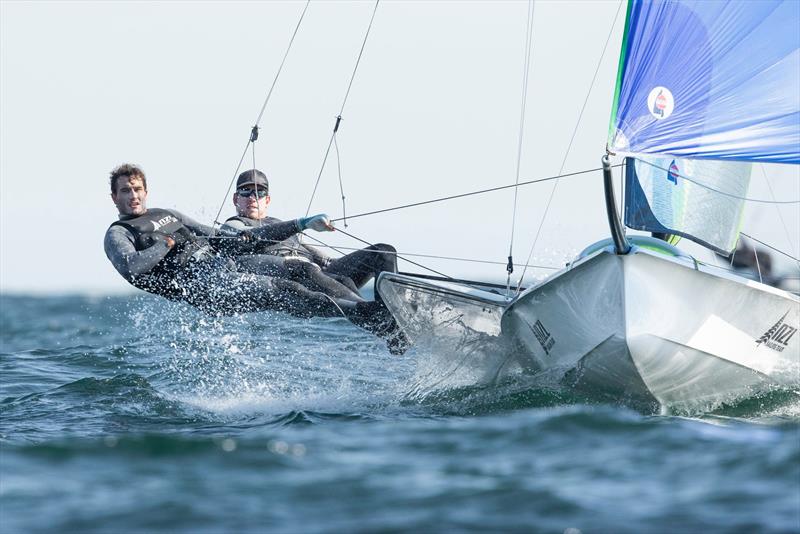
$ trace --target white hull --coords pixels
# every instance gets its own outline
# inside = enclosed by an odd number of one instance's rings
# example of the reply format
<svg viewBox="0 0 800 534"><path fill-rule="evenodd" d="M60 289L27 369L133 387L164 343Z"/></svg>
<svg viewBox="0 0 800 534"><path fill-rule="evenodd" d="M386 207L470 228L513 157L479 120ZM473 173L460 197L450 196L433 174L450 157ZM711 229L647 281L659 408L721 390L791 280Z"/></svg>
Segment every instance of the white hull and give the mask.
<svg viewBox="0 0 800 534"><path fill-rule="evenodd" d="M509 339L501 335L501 318L508 300L499 294L455 283L432 281L405 275L382 273L378 281L377 290L403 330L415 346L426 354L418 360L417 387L424 389L465 386L495 381L506 366L510 351Z"/></svg>
<svg viewBox="0 0 800 534"><path fill-rule="evenodd" d="M520 295L506 306L498 294L491 306L481 302L482 295L466 287L450 285L447 298L441 300L436 284L426 283L411 288L409 278L396 275L383 276L378 287L393 314L412 339L450 339L438 349L456 348L453 339L476 334L473 316L483 318L483 333L491 337L495 356L482 378L498 377L501 370L518 366L531 373L546 372L560 383L595 397L623 403L645 410L709 411L723 403L750 397L772 387L800 387L800 300L791 294L725 273L712 273L686 259L670 258L639 248L626 256L602 251L581 260ZM436 316L444 301L450 310ZM417 312L405 303L416 302Z"/></svg>

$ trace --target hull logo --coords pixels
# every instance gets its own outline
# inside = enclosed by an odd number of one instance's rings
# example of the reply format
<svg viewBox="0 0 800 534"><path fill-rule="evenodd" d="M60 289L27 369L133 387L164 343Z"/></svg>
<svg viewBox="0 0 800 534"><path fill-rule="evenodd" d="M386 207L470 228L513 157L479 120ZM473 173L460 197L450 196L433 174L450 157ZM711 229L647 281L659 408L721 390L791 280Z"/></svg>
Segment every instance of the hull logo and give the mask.
<svg viewBox="0 0 800 534"><path fill-rule="evenodd" d="M782 352L787 347L790 340L795 334L798 329L784 323L785 319L789 312L788 310L783 316L756 341L756 345L760 346L763 345L778 352Z"/></svg>
<svg viewBox="0 0 800 534"><path fill-rule="evenodd" d="M555 343L555 340L542 324L538 318L532 328L534 335L544 351L546 355L549 355L551 350Z"/></svg>

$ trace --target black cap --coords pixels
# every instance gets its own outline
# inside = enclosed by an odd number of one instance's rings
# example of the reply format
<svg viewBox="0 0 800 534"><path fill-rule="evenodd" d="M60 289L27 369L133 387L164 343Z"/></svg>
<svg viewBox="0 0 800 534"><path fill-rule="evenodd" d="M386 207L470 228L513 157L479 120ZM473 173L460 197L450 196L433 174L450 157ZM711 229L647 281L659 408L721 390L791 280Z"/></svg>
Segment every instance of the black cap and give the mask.
<svg viewBox="0 0 800 534"><path fill-rule="evenodd" d="M269 183L265 174L259 170L253 169L242 173L238 176L236 186L238 188L250 185L254 185L259 188L263 188L269 191Z"/></svg>

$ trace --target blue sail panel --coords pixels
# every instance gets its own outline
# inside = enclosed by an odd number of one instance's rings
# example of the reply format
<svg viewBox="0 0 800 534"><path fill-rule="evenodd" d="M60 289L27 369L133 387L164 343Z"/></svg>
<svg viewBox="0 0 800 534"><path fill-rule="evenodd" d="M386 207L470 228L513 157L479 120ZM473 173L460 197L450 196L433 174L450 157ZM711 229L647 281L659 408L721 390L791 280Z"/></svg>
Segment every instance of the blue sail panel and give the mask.
<svg viewBox="0 0 800 534"><path fill-rule="evenodd" d="M684 158L800 164L800 0L720 1L656 0L632 0L629 8L608 145L612 151L625 154L661 154Z"/></svg>
<svg viewBox="0 0 800 534"><path fill-rule="evenodd" d="M626 160L625 223L629 228L685 237L727 256L736 246L751 173L752 164L745 162L729 162L648 157L632 158Z"/></svg>

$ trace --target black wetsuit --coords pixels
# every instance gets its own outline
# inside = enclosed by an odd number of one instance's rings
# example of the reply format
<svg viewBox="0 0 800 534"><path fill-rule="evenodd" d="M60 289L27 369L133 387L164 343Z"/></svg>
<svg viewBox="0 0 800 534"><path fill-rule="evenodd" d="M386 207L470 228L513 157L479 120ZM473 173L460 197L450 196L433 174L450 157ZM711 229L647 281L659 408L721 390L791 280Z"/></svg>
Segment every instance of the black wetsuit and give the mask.
<svg viewBox="0 0 800 534"><path fill-rule="evenodd" d="M119 273L134 286L170 299L184 301L210 313L228 314L272 309L284 311L299 316L340 316L342 311L356 313L355 302L330 298L320 293L311 291L299 283L286 279L239 272L234 262L216 253L209 244L213 230L174 210L151 209L139 217L122 217L110 226L105 237L105 252ZM236 232L222 231L224 237L236 237ZM172 249L167 244L167 235L176 242Z"/></svg>
<svg viewBox="0 0 800 534"><path fill-rule="evenodd" d="M237 258L237 263L246 269L256 272L259 266L264 269L269 269L276 257L289 258L303 258L319 266L325 274L354 290L363 286L371 279L376 278L381 271L397 272L396 249L390 245L380 243L335 259L330 258L315 247L301 242L299 238L299 231L295 221L283 221L269 216L260 220L239 216L228 218L226 225L233 230L259 228L259 239L266 239L257 251L257 256L248 258L241 256Z"/></svg>
<svg viewBox="0 0 800 534"><path fill-rule="evenodd" d="M329 259L316 249L302 243L299 238L296 221L283 222L273 218L258 220L241 217L233 217L228 219L223 227L227 231L253 231L259 237L258 241L233 258L240 270L260 274L285 278L299 282L314 291L320 291L330 296L357 301L363 300L353 282L348 278L328 275L322 272L321 266L328 263Z"/></svg>
<svg viewBox="0 0 800 534"><path fill-rule="evenodd" d="M331 296L349 300L360 297L357 290L382 271L397 272L396 261L396 250L391 245L377 244L336 259L331 259L315 247L303 243L300 239L300 232L296 220L284 221L270 217L259 220L236 216L228 219L223 227L226 232L250 231L261 240L242 254L238 254L233 258L240 270L280 277L285 277L298 282L314 290ZM348 315L350 320L361 327L386 339L389 350L395 354L402 354L408 348L409 342L375 291L376 302L359 302L355 313Z"/></svg>

